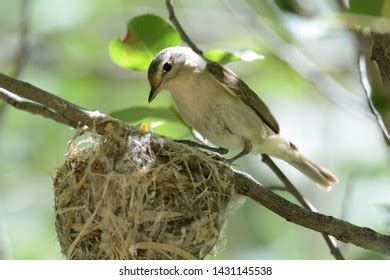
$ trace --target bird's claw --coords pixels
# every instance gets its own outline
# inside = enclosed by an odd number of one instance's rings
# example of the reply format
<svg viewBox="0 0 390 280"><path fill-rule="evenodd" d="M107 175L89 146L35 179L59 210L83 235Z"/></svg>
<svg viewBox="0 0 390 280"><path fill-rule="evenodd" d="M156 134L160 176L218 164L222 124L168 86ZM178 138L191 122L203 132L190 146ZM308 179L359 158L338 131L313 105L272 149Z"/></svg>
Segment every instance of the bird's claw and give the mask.
<svg viewBox="0 0 390 280"><path fill-rule="evenodd" d="M220 154L226 154L230 151L229 150L225 148L219 147L220 148L216 148L215 151L216 152Z"/></svg>

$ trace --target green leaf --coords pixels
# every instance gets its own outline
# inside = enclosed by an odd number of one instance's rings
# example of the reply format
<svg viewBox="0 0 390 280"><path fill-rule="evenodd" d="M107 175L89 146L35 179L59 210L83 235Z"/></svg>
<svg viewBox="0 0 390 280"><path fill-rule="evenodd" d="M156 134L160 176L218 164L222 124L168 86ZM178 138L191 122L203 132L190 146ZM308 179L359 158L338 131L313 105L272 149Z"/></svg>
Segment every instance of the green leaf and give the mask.
<svg viewBox="0 0 390 280"><path fill-rule="evenodd" d="M113 112L110 115L113 117L132 124L138 123L144 119L149 118L161 120L176 121L183 121L173 107L160 108L148 107L132 107L130 108Z"/></svg>
<svg viewBox="0 0 390 280"><path fill-rule="evenodd" d="M179 122L165 121L167 122L153 123L151 125L153 132L162 135L175 139L180 139L188 137L192 135L191 129L185 124L180 122Z"/></svg>
<svg viewBox="0 0 390 280"><path fill-rule="evenodd" d="M139 123L142 121L146 121L154 132L171 137L180 138L191 135L191 129L183 120L174 108L172 107L161 108L145 107L134 107L114 112L110 114L113 117L134 125Z"/></svg>
<svg viewBox="0 0 390 280"><path fill-rule="evenodd" d="M289 0L275 0L275 4L282 10L286 12L294 12L295 10L295 3Z"/></svg>
<svg viewBox="0 0 390 280"><path fill-rule="evenodd" d="M154 15L141 15L130 20L127 25L127 33L124 39L116 39L112 40L109 46L109 54L111 58L118 66L139 71L146 71L153 57L160 51L165 48L173 46L180 45L181 41L180 36L176 30L167 22L161 17Z"/></svg>
<svg viewBox="0 0 390 280"><path fill-rule="evenodd" d="M153 57L151 54L145 51L139 50L123 43L120 39L114 39L109 46L109 53L111 58L114 63L123 68L127 68L138 71L146 71Z"/></svg>
<svg viewBox="0 0 390 280"><path fill-rule="evenodd" d="M381 16L384 3L385 0L350 0L349 2L350 10L351 12L361 14L377 16Z"/></svg>
<svg viewBox="0 0 390 280"><path fill-rule="evenodd" d="M213 50L209 50L204 52L204 56L208 59L221 64L224 64L237 61L251 61L260 59L264 59L264 57L250 50L245 49L232 52L224 50L219 49L215 49Z"/></svg>

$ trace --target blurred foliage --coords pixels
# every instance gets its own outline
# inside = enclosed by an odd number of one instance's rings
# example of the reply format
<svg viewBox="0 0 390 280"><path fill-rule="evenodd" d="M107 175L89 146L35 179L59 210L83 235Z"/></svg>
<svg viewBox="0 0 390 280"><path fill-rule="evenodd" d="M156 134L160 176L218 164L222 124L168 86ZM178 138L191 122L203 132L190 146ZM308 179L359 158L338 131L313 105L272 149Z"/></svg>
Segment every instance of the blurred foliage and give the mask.
<svg viewBox="0 0 390 280"><path fill-rule="evenodd" d="M374 87L373 86L372 91L371 97L374 105L377 110L386 114L387 112L387 115L382 117L389 119L390 119L390 96L388 96L382 92L383 91Z"/></svg>
<svg viewBox="0 0 390 280"><path fill-rule="evenodd" d="M196 1L174 1L178 18L192 39L204 50L218 50L211 59L224 63L237 61L228 65L272 108L279 121L283 134L309 156L336 173L341 182L329 194L322 193L300 174L282 163L281 167L321 212L343 218L358 225L372 227L384 233L389 230L386 226L389 217L375 206L379 204L390 205L390 181L388 153L375 124L361 116L347 113L325 98L308 82L272 53L273 49L268 49L265 39L237 19L245 14L238 15L229 5L230 0L212 1L200 0ZM155 27L155 20L167 26L167 14L163 1L141 0L96 1L88 0L41 0L32 2L31 14L30 57L22 79L84 107L113 115L133 124L143 121L148 122L152 131L175 138L188 137L190 129L183 124L171 109L171 101L168 94L160 94L152 106L147 103L149 88L145 71L154 53L171 44L180 44L176 32L170 28ZM19 259L43 259L62 258L54 229L52 177L63 162L68 140L72 137L73 131L61 125L8 108L0 126L0 252L5 252L4 258ZM254 14L262 18L288 42L299 48L328 75L332 76L364 100L364 96L359 80L356 63L357 47L351 35L343 30L317 24L313 20L322 20L330 14L340 13L339 1L279 0L279 6L270 0L245 0L242 5L248 4ZM238 259L331 259L329 251L319 234L288 223L266 209L248 200L231 218L226 228L227 246L215 258ZM0 71L7 72L13 68L13 58L18 42L19 1L0 1ZM129 18L140 20L140 25L132 23L129 28L141 34L147 30L167 34L170 39L160 44L150 37L132 37L139 45L129 47L117 38ZM257 157L247 156L239 162L237 167L249 173L266 185L280 184ZM385 258L347 244L341 248L348 259ZM264 54L265 59L246 62L236 59L238 49L252 50L256 54ZM126 63L123 56L137 54L141 57ZM385 0L382 13L389 15L390 5ZM148 43L147 52L140 47L143 40ZM344 193L348 184L352 184L353 192ZM139 15L147 15L147 21L141 20ZM106 48L111 44L109 56ZM117 67L113 61L127 69Z"/></svg>
<svg viewBox="0 0 390 280"><path fill-rule="evenodd" d="M175 29L162 18L154 15L144 15L135 17L128 22L127 27L127 34L123 40L116 39L112 41L109 47L109 52L112 60L120 66L125 68L129 68L134 70L143 71L147 69L154 56L162 49L180 44L181 42L180 36Z"/></svg>
<svg viewBox="0 0 390 280"><path fill-rule="evenodd" d="M277 4L279 8L284 11L288 11L293 12L295 10L294 5L295 1L285 0L275 0L276 6Z"/></svg>
<svg viewBox="0 0 390 280"><path fill-rule="evenodd" d="M131 107L131 108L118 111L111 113L111 117L117 118L129 123L134 124L140 123L146 117L169 121L181 121L180 117L177 113L172 107L166 108L161 108L139 107Z"/></svg>
<svg viewBox="0 0 390 280"><path fill-rule="evenodd" d="M244 49L232 52L224 50L216 49L212 49L214 50L208 50L204 52L204 56L208 59L217 62L221 64L225 64L242 60L243 61L252 61L260 59L264 59L264 57L250 50L248 50Z"/></svg>
<svg viewBox="0 0 390 280"><path fill-rule="evenodd" d="M354 13L362 14L366 15L381 16L385 0L372 0L368 1L354 0L349 0L349 10Z"/></svg>
<svg viewBox="0 0 390 280"><path fill-rule="evenodd" d="M111 116L117 118L130 124L135 125L142 121L146 121L151 129L156 133L168 136L179 139L185 137L191 136L191 128L187 126L175 109L171 106L169 107L161 107L157 108L143 107L132 107L111 113Z"/></svg>
<svg viewBox="0 0 390 280"><path fill-rule="evenodd" d="M150 63L155 55L160 51L169 47L180 45L181 41L179 33L168 23L162 18L155 15L143 15L132 18L127 25L127 33L124 39L115 39L110 43L109 48L110 57L115 63L121 67L139 71L143 71L147 70ZM243 49L238 51L232 52L220 49L215 49L203 52L205 57L216 62L224 64L241 60L246 61L251 61L264 58L253 51Z"/></svg>

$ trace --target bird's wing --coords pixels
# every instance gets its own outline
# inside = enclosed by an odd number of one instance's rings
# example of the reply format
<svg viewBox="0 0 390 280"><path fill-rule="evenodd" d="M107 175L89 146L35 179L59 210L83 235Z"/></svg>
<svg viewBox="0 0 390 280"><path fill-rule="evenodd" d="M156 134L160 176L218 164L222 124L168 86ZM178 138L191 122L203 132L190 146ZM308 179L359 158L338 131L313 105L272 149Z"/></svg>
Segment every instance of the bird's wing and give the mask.
<svg viewBox="0 0 390 280"><path fill-rule="evenodd" d="M240 99L246 104L252 108L256 113L270 129L271 128L277 135L280 131L279 124L275 118L266 104L259 98L257 94L246 85L234 72L227 68L217 63L208 60L206 68L210 74L222 84L228 88L230 93L233 94Z"/></svg>

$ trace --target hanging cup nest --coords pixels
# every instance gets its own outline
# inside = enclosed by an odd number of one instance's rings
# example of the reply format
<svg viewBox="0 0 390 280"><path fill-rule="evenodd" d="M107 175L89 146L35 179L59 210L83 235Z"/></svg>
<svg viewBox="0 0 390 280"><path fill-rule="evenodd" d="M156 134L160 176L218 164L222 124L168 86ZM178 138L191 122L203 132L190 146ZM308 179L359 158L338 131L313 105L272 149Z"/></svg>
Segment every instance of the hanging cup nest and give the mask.
<svg viewBox="0 0 390 280"><path fill-rule="evenodd" d="M56 217L56 229L63 254L69 259L203 259L209 254L215 253L224 239L222 232L225 222L237 200L233 189L231 169L206 155L185 145L176 143L171 140L132 130L125 138L114 135L102 136L91 134L87 140L71 143L65 163L59 169L54 181Z"/></svg>

